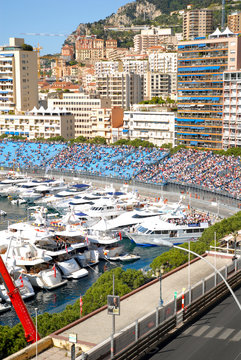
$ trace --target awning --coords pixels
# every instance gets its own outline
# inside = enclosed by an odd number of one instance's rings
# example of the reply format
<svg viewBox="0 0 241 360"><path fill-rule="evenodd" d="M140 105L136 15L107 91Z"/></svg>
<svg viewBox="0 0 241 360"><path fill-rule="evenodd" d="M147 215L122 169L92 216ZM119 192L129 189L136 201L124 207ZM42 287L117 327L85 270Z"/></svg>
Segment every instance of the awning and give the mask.
<svg viewBox="0 0 241 360"><path fill-rule="evenodd" d="M221 99L218 97L195 97L192 96L188 97L178 97L178 100L182 100L180 101L185 100L208 100L214 102L218 101Z"/></svg>
<svg viewBox="0 0 241 360"><path fill-rule="evenodd" d="M185 72L189 71L190 72L195 71L199 71L214 70L219 70L220 68L220 66L205 66L201 67L197 67L183 68L178 68L178 72Z"/></svg>
<svg viewBox="0 0 241 360"><path fill-rule="evenodd" d="M182 121L185 122L195 122L196 123L201 122L205 122L205 120L201 119L184 119L176 118L175 121L182 122Z"/></svg>

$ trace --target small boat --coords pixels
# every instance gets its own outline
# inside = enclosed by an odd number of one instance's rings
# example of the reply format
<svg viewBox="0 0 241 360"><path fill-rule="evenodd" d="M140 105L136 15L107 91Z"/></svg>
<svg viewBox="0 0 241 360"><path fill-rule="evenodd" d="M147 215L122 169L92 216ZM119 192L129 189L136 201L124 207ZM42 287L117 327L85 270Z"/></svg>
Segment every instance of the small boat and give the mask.
<svg viewBox="0 0 241 360"><path fill-rule="evenodd" d="M3 210L0 210L0 216L6 216L7 214L8 213Z"/></svg>
<svg viewBox="0 0 241 360"><path fill-rule="evenodd" d="M119 256L119 261L124 262L133 262L138 260L141 258L139 255L131 254L127 254L129 253L122 255Z"/></svg>
<svg viewBox="0 0 241 360"><path fill-rule="evenodd" d="M80 268L80 267L77 262L74 258L71 258L71 259L63 261L62 262L58 261L56 264L59 268L62 273L63 278L72 279L78 279L83 277L88 276L88 272L86 269Z"/></svg>
<svg viewBox="0 0 241 360"><path fill-rule="evenodd" d="M0 314L5 312L11 310L11 305L4 303L0 302Z"/></svg>

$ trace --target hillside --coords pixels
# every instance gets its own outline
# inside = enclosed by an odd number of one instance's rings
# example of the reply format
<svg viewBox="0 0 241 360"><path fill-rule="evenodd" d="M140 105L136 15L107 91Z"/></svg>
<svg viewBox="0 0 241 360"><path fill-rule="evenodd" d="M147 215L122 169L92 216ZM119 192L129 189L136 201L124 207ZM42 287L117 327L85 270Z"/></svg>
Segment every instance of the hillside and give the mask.
<svg viewBox="0 0 241 360"><path fill-rule="evenodd" d="M168 27L172 26L176 32L182 32L182 16L175 14L170 15L172 12L185 9L188 4L192 4L194 8L209 8L214 10L214 27L219 26L221 18L221 0L136 0L125 5L119 8L117 12L101 20L91 23L83 24L81 23L78 27L65 41L69 43L73 42L75 33L82 35L87 33L94 34L103 39L114 38L118 40L118 46L126 47L131 46L134 33L129 31L120 31L116 32L103 30L105 26L123 26L140 25L144 24L164 27ZM234 10L241 10L241 1L232 0L226 1L226 14L227 14Z"/></svg>

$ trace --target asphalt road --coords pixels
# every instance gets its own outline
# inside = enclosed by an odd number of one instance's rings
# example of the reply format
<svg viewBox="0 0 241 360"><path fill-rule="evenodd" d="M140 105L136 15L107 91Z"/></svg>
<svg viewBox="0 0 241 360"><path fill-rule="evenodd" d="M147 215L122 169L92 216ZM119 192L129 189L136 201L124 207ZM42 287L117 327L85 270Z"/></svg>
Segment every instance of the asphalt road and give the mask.
<svg viewBox="0 0 241 360"><path fill-rule="evenodd" d="M141 360L145 360L201 360L241 360L241 313L231 295L221 303L207 313L201 318L183 331L180 335L163 347L154 349ZM241 303L241 287L235 293Z"/></svg>

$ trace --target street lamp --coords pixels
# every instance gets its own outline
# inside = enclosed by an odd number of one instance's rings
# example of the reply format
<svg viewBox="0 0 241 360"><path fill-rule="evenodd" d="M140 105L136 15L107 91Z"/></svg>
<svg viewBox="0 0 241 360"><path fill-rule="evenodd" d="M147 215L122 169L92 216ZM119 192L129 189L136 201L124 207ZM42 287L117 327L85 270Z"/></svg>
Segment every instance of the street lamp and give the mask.
<svg viewBox="0 0 241 360"><path fill-rule="evenodd" d="M164 267L162 264L161 267L156 269L156 275L158 279L159 277L160 287L160 292L159 307L162 307L163 305L162 290L162 276L164 272Z"/></svg>
<svg viewBox="0 0 241 360"><path fill-rule="evenodd" d="M238 232L236 231L235 230L233 234L234 242L234 255L233 260L236 260L237 258L237 238Z"/></svg>
<svg viewBox="0 0 241 360"><path fill-rule="evenodd" d="M189 252L194 255L198 257L204 261L214 269L219 275L226 285L234 299L238 306L241 311L241 305L238 300L232 289L224 277L218 269L216 269L214 265L210 263L207 259L196 253L190 250L183 247L180 247L175 245L169 241L156 239L154 241L155 245L159 246L163 246L176 248L180 250L182 250L186 252Z"/></svg>

